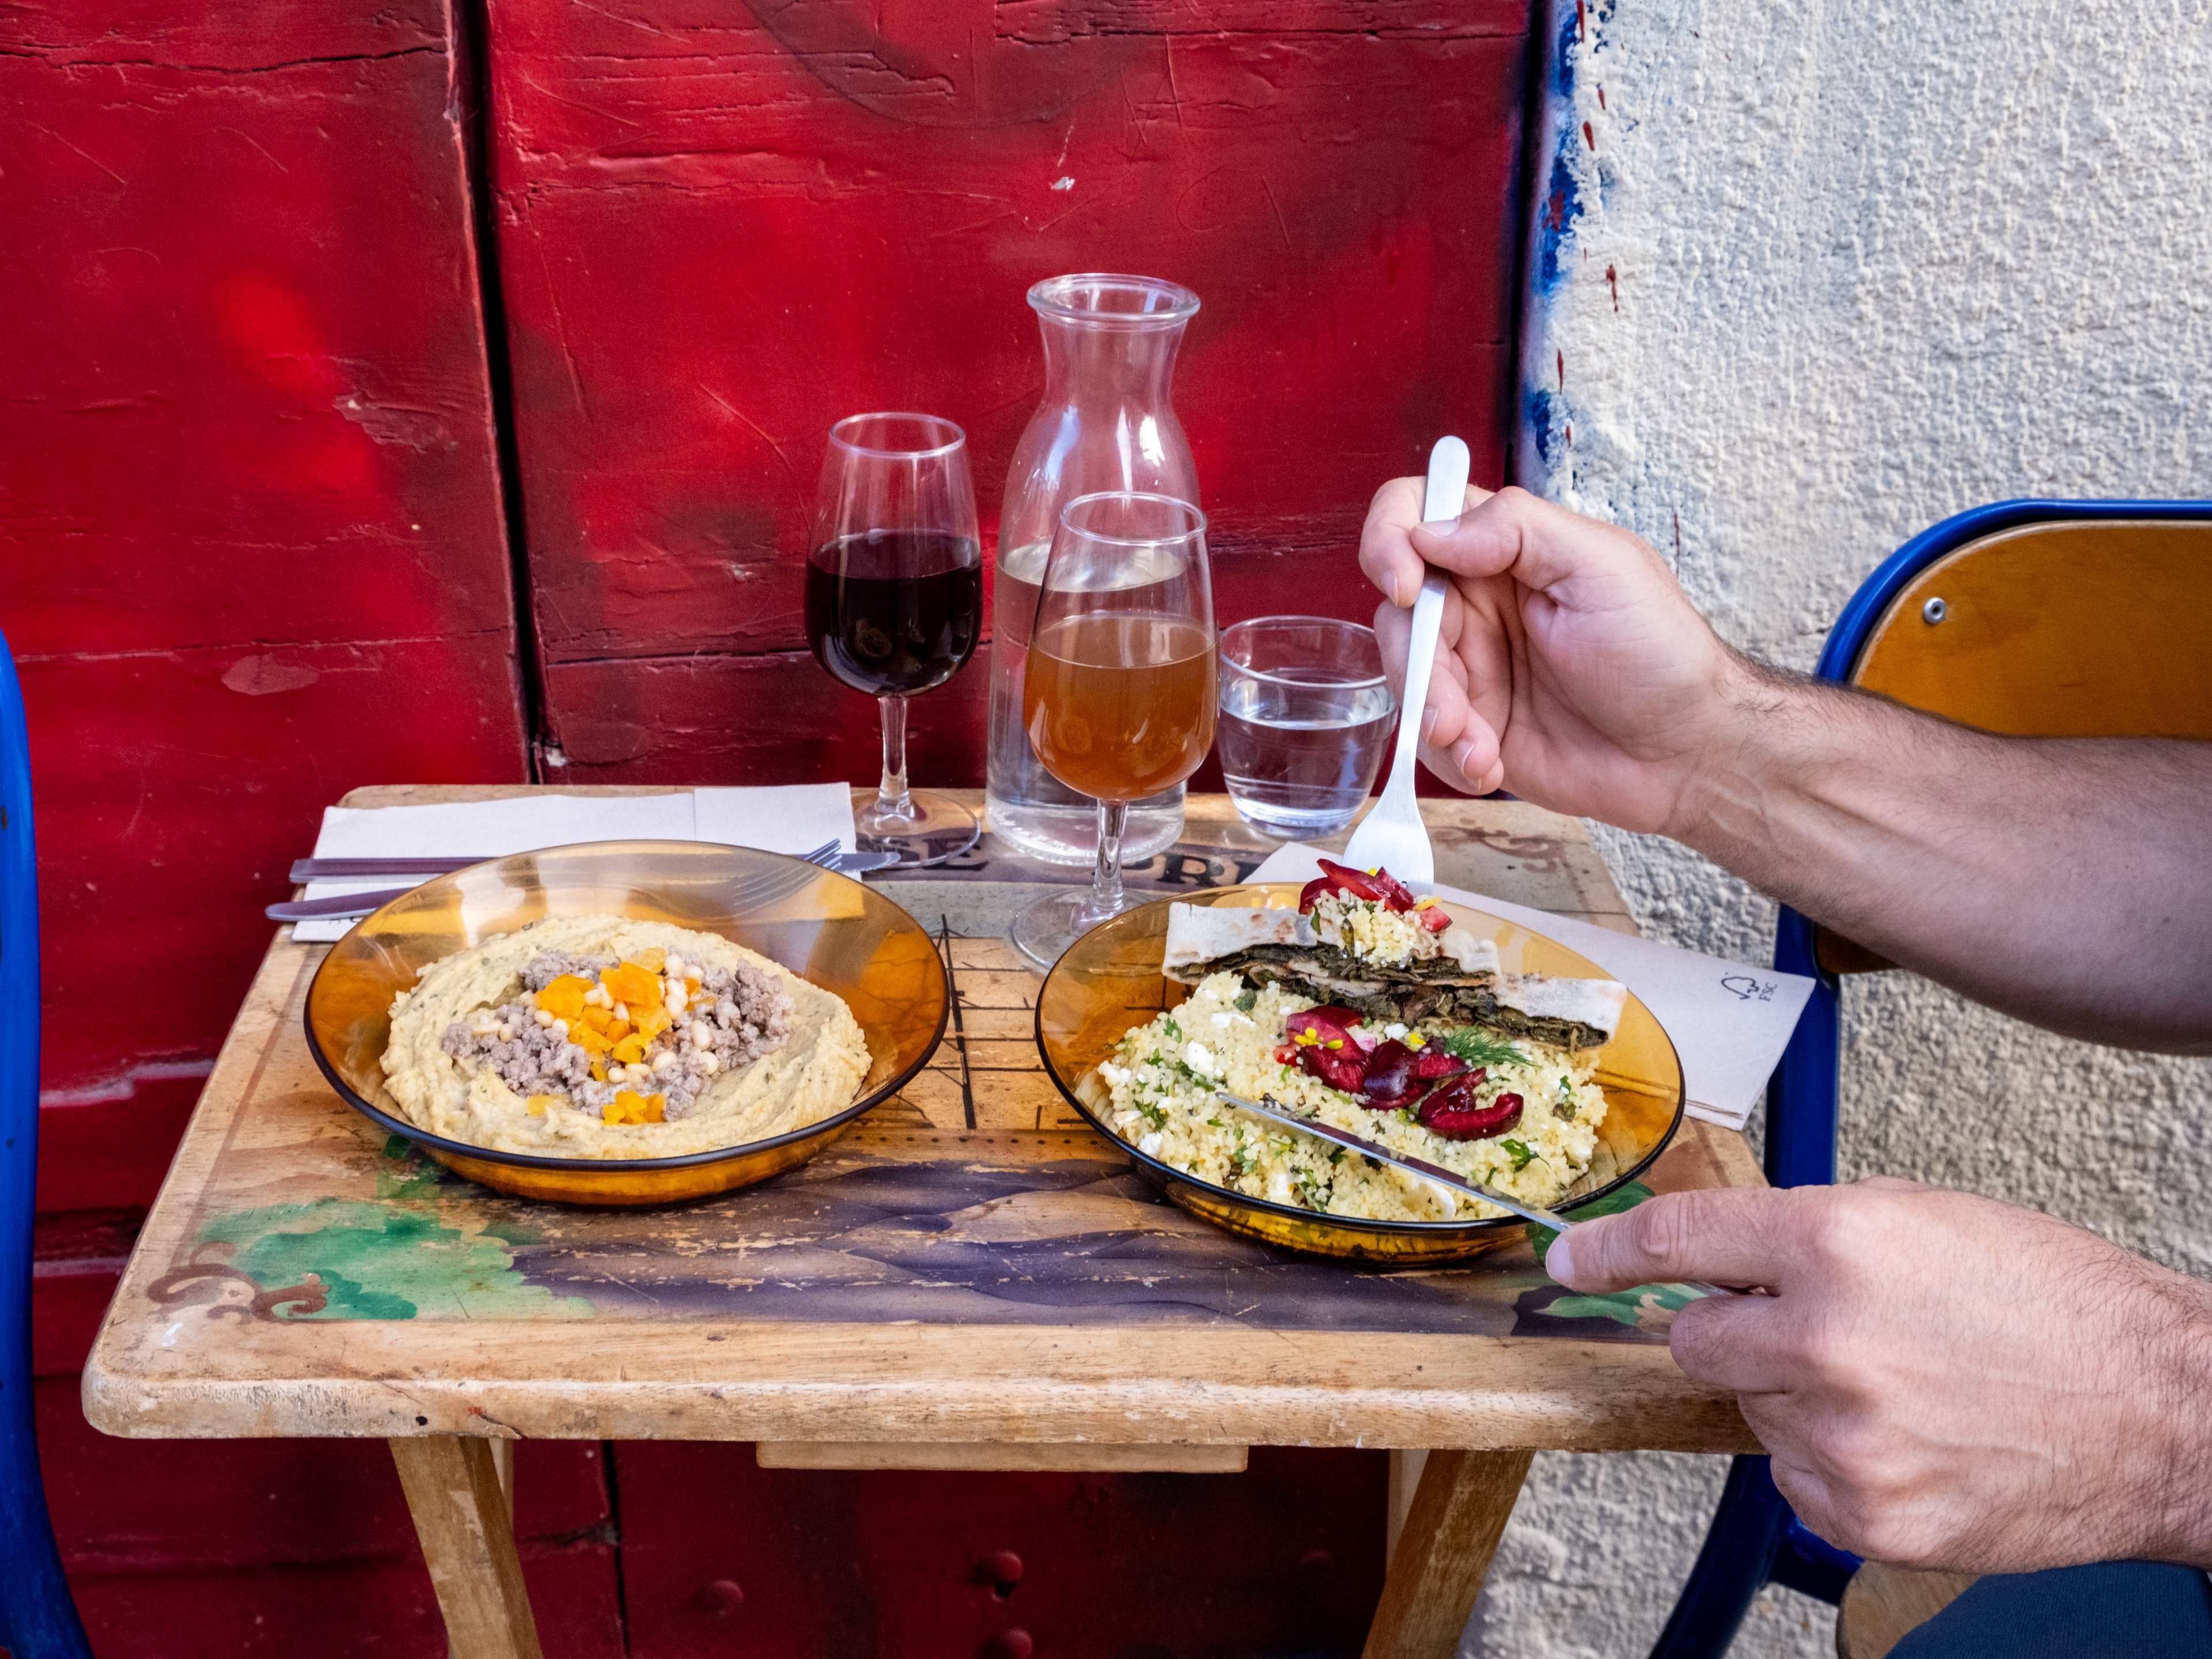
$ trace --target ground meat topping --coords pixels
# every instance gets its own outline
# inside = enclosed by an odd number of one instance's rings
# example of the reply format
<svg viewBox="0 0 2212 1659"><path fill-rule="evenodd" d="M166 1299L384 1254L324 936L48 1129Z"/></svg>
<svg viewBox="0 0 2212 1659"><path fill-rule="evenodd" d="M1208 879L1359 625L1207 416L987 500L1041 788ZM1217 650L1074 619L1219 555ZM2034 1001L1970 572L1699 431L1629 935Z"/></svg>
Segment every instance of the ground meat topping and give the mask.
<svg viewBox="0 0 2212 1659"><path fill-rule="evenodd" d="M793 1004L769 974L749 965L678 975L672 962L665 977L641 963L617 963L614 957L550 949L532 957L521 972L522 996L447 1026L440 1047L472 1073L488 1067L519 1096L557 1095L614 1121L641 1121L610 1113L622 1094L631 1096L618 1110L654 1103L657 1121L688 1116L718 1074L749 1065L787 1041ZM606 993L608 983L661 988L663 1029L653 1029L650 1042L640 1042L648 1027L639 1026L629 1060L607 1053L611 1045L592 1030L583 1030L585 1043L573 1040L571 1031L618 1011L629 1018L611 1028L619 1035L648 1009L632 1010ZM596 1000L575 1024L548 1012L548 1003L576 1013L580 994ZM561 981L599 982L588 993L571 983L563 1005ZM613 981L603 977L620 967Z"/></svg>
<svg viewBox="0 0 2212 1659"><path fill-rule="evenodd" d="M617 958L607 954L587 956L567 950L550 949L538 952L524 966L520 975L523 989L532 994L541 990L562 975L571 975L587 980L596 980L602 971L615 965Z"/></svg>
<svg viewBox="0 0 2212 1659"><path fill-rule="evenodd" d="M517 1095L568 1094L598 1110L613 1098L614 1090L593 1080L587 1051L535 1021L535 1010L528 1001L515 1000L476 1018L451 1024L441 1036L441 1048L472 1071L489 1067Z"/></svg>

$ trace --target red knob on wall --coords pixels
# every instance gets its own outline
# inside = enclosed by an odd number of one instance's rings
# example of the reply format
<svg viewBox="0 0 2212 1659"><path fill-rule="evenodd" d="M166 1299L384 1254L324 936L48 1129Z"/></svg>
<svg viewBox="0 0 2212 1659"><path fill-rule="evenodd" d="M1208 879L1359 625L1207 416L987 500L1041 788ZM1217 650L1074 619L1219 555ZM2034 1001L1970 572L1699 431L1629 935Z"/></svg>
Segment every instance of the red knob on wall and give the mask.
<svg viewBox="0 0 2212 1659"><path fill-rule="evenodd" d="M696 1600L704 1611L725 1616L734 1613L744 1601L744 1590L735 1580L720 1578L708 1583L698 1593Z"/></svg>
<svg viewBox="0 0 2212 1659"><path fill-rule="evenodd" d="M976 1582L991 1585L1001 1600L1010 1594L1023 1577L1024 1564L1019 1555L1010 1550L1002 1549L991 1553L978 1562L972 1577Z"/></svg>
<svg viewBox="0 0 2212 1659"><path fill-rule="evenodd" d="M983 1650L983 1659L1030 1659L1034 1650L1034 1642L1027 1632L1019 1628L1012 1628L1001 1632L987 1644Z"/></svg>

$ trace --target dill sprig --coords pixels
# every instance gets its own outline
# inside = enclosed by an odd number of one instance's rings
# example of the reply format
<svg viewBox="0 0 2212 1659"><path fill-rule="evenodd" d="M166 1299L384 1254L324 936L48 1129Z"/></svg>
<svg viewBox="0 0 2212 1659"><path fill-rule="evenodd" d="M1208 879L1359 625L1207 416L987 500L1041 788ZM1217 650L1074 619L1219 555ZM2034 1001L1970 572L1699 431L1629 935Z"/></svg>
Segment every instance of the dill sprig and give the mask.
<svg viewBox="0 0 2212 1659"><path fill-rule="evenodd" d="M1513 1045L1470 1025L1456 1029L1432 1039L1437 1044L1472 1066L1527 1065L1526 1056Z"/></svg>

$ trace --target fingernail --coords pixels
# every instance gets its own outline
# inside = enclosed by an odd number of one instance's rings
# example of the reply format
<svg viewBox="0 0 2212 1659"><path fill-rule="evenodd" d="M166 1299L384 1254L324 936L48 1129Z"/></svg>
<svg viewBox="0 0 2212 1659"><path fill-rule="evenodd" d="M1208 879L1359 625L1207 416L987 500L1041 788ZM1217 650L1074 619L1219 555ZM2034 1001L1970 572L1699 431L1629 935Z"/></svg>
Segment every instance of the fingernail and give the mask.
<svg viewBox="0 0 2212 1659"><path fill-rule="evenodd" d="M1475 755L1475 743L1471 739L1461 745L1455 754L1455 763L1464 774L1469 771Z"/></svg>
<svg viewBox="0 0 2212 1659"><path fill-rule="evenodd" d="M1420 731L1422 741L1427 742L1432 735L1436 725L1440 716L1440 710L1432 707L1425 711Z"/></svg>
<svg viewBox="0 0 2212 1659"><path fill-rule="evenodd" d="M1459 520L1455 518L1433 521L1424 521L1419 527L1437 538L1447 538L1456 531Z"/></svg>
<svg viewBox="0 0 2212 1659"><path fill-rule="evenodd" d="M1393 605L1403 608L1406 603L1403 597L1401 579L1394 574L1388 579L1387 586L1388 596Z"/></svg>
<svg viewBox="0 0 2212 1659"><path fill-rule="evenodd" d="M1547 1251L1545 1265L1547 1272L1553 1279L1565 1285L1570 1279L1573 1267L1568 1234L1561 1233L1556 1237Z"/></svg>

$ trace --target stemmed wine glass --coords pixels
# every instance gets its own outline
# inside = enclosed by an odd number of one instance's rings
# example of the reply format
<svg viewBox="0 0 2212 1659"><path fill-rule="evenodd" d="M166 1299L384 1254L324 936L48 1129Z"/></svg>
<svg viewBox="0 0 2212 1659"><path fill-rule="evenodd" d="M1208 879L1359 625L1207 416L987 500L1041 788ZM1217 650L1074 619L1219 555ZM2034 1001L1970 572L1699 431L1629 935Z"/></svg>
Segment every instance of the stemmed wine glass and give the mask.
<svg viewBox="0 0 2212 1659"><path fill-rule="evenodd" d="M1118 490L1078 496L1061 511L1042 576L1024 671L1022 705L1025 732L1041 763L1060 782L1098 803L1098 843L1093 884L1089 891L1059 890L1029 906L1014 919L1012 939L1032 963L1048 968L1082 933L1132 906L1121 881L1121 848L1129 803L1185 781L1202 763L1212 741L1216 713L1217 656L1203 514L1194 505L1166 495Z"/></svg>
<svg viewBox="0 0 2212 1659"><path fill-rule="evenodd" d="M900 865L934 865L957 856L976 843L981 829L974 812L944 796L909 792L907 776L905 699L947 682L972 655L980 633L982 575L977 516L964 434L953 422L922 413L872 413L847 417L831 428L820 486L805 588L805 624L816 658L837 680L878 698L884 757L878 799L855 817L860 851L892 853Z"/></svg>

